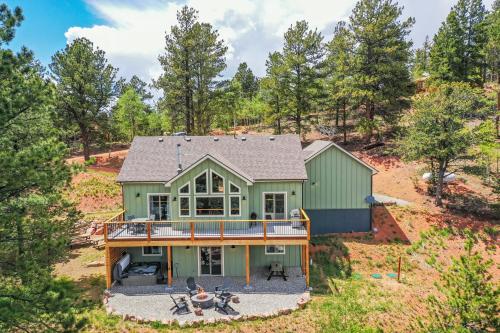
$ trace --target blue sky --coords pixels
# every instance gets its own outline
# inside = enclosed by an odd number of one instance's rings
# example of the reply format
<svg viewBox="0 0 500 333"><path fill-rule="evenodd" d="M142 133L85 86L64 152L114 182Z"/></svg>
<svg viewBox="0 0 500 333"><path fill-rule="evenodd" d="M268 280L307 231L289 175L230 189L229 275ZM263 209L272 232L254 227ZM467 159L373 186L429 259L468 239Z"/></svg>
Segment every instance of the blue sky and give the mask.
<svg viewBox="0 0 500 333"><path fill-rule="evenodd" d="M200 20L213 24L227 44L229 49L227 57L228 67L223 75L231 77L240 62L246 61L258 76L265 74L265 61L269 52L281 49L282 45L283 35L287 28L297 20L306 19L312 28L316 28L324 34L326 40L330 39L335 23L348 18L356 0L183 0L171 1L149 0L6 0L8 7L20 6L24 12L25 20L17 31L16 37L9 47L17 50L21 45L25 45L35 52L36 57L45 65L49 64L52 54L65 47L66 43L78 37L87 37L105 51L110 62L120 68L120 75L128 78L135 74L148 82L162 73L157 58L163 51L165 34L175 22L176 11L183 5L187 4L199 10ZM412 16L417 19L411 37L416 46L420 46L426 35L432 36L437 30L456 0L398 0L404 7L404 17ZM493 0L483 0L487 8L491 7Z"/></svg>

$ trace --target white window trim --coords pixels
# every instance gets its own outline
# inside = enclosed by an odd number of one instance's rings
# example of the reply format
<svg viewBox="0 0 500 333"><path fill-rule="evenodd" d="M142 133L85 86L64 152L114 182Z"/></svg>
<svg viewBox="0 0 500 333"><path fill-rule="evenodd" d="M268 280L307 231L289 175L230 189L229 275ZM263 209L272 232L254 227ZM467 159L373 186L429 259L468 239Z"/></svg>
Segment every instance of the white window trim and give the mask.
<svg viewBox="0 0 500 333"><path fill-rule="evenodd" d="M235 184L233 182L229 181L229 194L241 194L241 188ZM238 188L238 192L232 192L231 189L231 185L236 187Z"/></svg>
<svg viewBox="0 0 500 333"><path fill-rule="evenodd" d="M286 246L284 245L276 245L270 244L272 245L265 245L265 255L285 255L286 253ZM283 246L283 252L281 253L268 253L267 248L269 246Z"/></svg>
<svg viewBox="0 0 500 333"><path fill-rule="evenodd" d="M225 178L217 172L212 169L210 169L210 193L214 195L221 195L226 193L225 188L226 190ZM217 192L213 193L212 175L215 174L220 177L222 178L223 182L223 191L221 192Z"/></svg>
<svg viewBox="0 0 500 333"><path fill-rule="evenodd" d="M150 196L166 196L168 197L167 202L168 200L168 211L167 213L170 218L171 216L171 198L170 193L147 193L147 218L149 221L150 217ZM162 221L164 220L159 220Z"/></svg>
<svg viewBox="0 0 500 333"><path fill-rule="evenodd" d="M210 181L208 169L205 169L205 170L194 177L194 193L197 194L209 194L210 183L211 183ZM206 176L206 191L204 192L197 192L196 187L196 179L203 174L207 175Z"/></svg>
<svg viewBox="0 0 500 333"><path fill-rule="evenodd" d="M241 217L241 196L239 195L229 195L229 199L228 212L229 216L236 217ZM232 198L235 197L239 199L238 201L239 203L239 214L231 214L231 198Z"/></svg>
<svg viewBox="0 0 500 333"><path fill-rule="evenodd" d="M162 251L162 246L142 246L142 255L145 256L162 256L163 252ZM146 247L158 247L160 249L160 253L158 254L145 254L144 249Z"/></svg>
<svg viewBox="0 0 500 333"><path fill-rule="evenodd" d="M225 203L225 196L223 195L198 195L194 197L194 211L195 217L224 217L226 216L225 211L226 206ZM223 198L223 215L199 215L197 214L197 210L196 199L201 198L216 198L219 197Z"/></svg>
<svg viewBox="0 0 500 333"><path fill-rule="evenodd" d="M200 247L213 247L211 246L198 246L197 249L197 262L198 272L198 276L220 276L224 277L225 276L224 261L224 250L225 246L221 245L222 246L213 246L216 247L221 247L221 275L201 274L200 252Z"/></svg>
<svg viewBox="0 0 500 333"><path fill-rule="evenodd" d="M279 191L277 192L263 192L262 195L262 219L265 220L265 195L268 194L284 194L284 206L285 220L288 219L288 206L287 208L288 201L287 203L288 192L284 191Z"/></svg>
<svg viewBox="0 0 500 333"><path fill-rule="evenodd" d="M189 195L191 194L190 187L190 181L188 181L188 182L178 188L178 195L185 196ZM180 190L187 185L188 187L188 192L186 193L181 193Z"/></svg>
<svg viewBox="0 0 500 333"><path fill-rule="evenodd" d="M191 197L188 195L180 195L178 199L178 211L179 217L191 217ZM187 198L188 200L189 211L187 215L182 215L181 212L181 198Z"/></svg>

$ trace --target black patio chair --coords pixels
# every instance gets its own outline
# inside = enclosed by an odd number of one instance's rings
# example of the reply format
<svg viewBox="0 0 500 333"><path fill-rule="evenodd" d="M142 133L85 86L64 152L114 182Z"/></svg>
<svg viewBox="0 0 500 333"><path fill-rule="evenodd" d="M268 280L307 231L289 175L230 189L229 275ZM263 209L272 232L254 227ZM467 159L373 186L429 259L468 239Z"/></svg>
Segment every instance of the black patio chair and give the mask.
<svg viewBox="0 0 500 333"><path fill-rule="evenodd" d="M190 297L195 295L198 293L198 289L202 288L200 285L196 284L194 279L193 277L189 277L186 281L187 285L186 290L189 296Z"/></svg>
<svg viewBox="0 0 500 333"><path fill-rule="evenodd" d="M216 298L220 298L221 299L226 297L230 297L229 298L233 296L234 295L230 293L228 288L224 288L223 285L218 285L220 286L216 286L215 289L214 293Z"/></svg>
<svg viewBox="0 0 500 333"><path fill-rule="evenodd" d="M222 297L220 301L216 301L215 304L215 310L217 311L221 311L225 313L227 315L229 314L227 310L229 309L230 310L233 312L235 312L234 308L232 308L229 304L230 300L231 302L231 297Z"/></svg>
<svg viewBox="0 0 500 333"><path fill-rule="evenodd" d="M188 306L188 304L185 298L181 296L182 297L174 298L171 293L170 295L170 299L171 298L174 304L174 306L169 310L174 310L173 313L173 314L180 313L189 313L191 312Z"/></svg>

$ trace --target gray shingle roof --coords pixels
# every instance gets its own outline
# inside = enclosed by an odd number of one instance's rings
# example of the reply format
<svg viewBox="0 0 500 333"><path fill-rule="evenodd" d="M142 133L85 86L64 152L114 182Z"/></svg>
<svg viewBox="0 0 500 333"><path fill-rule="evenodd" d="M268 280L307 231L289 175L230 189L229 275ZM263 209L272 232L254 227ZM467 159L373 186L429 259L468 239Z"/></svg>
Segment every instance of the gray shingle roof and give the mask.
<svg viewBox="0 0 500 333"><path fill-rule="evenodd" d="M303 154L304 160L308 159L311 156L315 154L330 145L331 145L331 142L329 141L320 140L316 140L309 145L303 149Z"/></svg>
<svg viewBox="0 0 500 333"><path fill-rule="evenodd" d="M176 147L177 143L181 143L181 159L183 171L208 155L245 177L253 181L264 180L305 180L307 177L299 135L274 135L274 140L270 140L270 136L263 136L245 135L245 142L240 135L236 139L231 136L217 136L219 141L215 141L213 136L188 136L191 140L187 141L185 137L179 136L162 136L164 142L160 142L159 137L135 137L117 179L120 182L167 182L178 174L177 169Z"/></svg>

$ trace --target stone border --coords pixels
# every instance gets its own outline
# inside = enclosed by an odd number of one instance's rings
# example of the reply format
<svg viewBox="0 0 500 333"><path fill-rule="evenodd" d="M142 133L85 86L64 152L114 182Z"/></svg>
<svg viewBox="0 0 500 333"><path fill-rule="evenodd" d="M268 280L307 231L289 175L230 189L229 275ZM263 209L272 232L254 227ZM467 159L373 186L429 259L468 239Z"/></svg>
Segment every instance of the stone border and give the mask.
<svg viewBox="0 0 500 333"><path fill-rule="evenodd" d="M155 322L170 326L175 325L182 327L197 327L201 325L212 325L218 323L229 323L233 321L247 321L271 318L289 314L300 309L304 309L311 300L310 292L303 293L299 299L296 307L285 309L281 309L271 312L249 315L230 315L220 318L202 318L194 320L180 320L176 319L168 320L157 320L153 318L148 319L127 314L123 314L113 309L109 303L109 297L111 297L111 293L106 289L103 296L103 304L108 315L121 316L124 321L136 322L140 324L149 324Z"/></svg>

